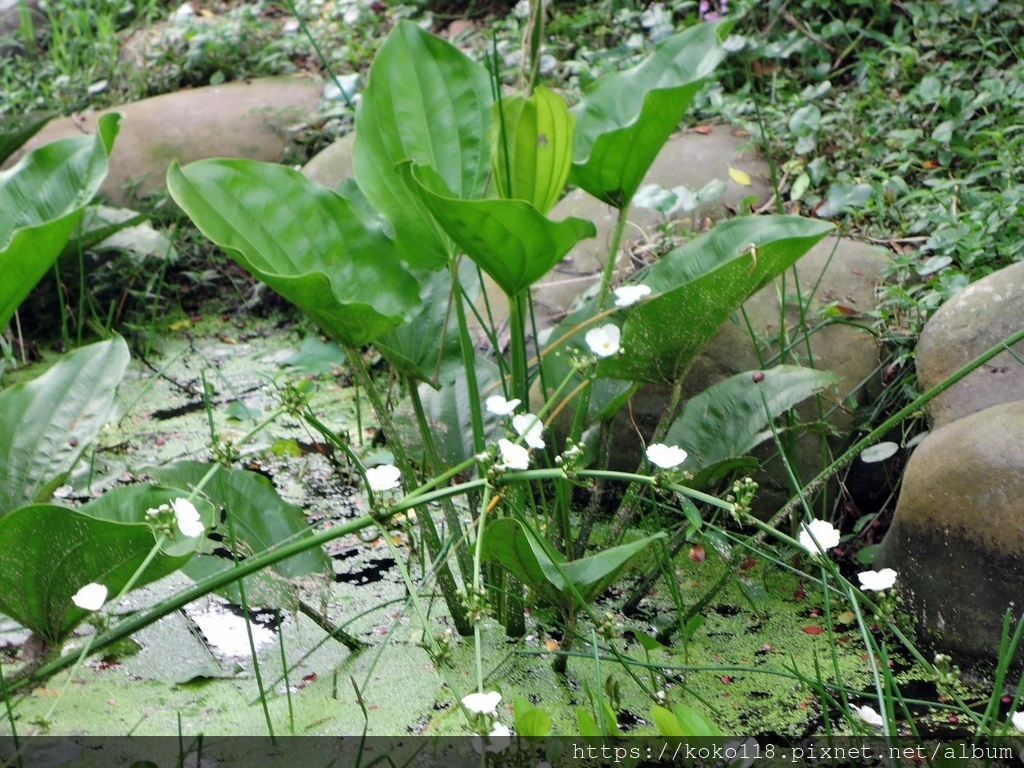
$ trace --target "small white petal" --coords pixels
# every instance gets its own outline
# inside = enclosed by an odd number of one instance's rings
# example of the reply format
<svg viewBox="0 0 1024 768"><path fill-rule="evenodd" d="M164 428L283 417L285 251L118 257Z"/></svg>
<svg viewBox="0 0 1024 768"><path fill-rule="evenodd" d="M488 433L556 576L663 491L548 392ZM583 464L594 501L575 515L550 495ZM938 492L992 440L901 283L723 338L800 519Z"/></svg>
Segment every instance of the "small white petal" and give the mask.
<svg viewBox="0 0 1024 768"><path fill-rule="evenodd" d="M401 474L399 469L395 466L390 464L385 464L366 469L366 477L370 490L376 492L380 492L393 489L399 486Z"/></svg>
<svg viewBox="0 0 1024 768"><path fill-rule="evenodd" d="M873 726L880 726L884 725L884 721L879 713L869 706L865 705L860 707L854 707L853 712L862 720L866 723Z"/></svg>
<svg viewBox="0 0 1024 768"><path fill-rule="evenodd" d="M1010 716L1011 722L1015 728L1019 731L1024 732L1024 711L1019 711Z"/></svg>
<svg viewBox="0 0 1024 768"><path fill-rule="evenodd" d="M486 409L492 413L501 416L505 416L513 414L515 409L521 403L520 399L507 400L502 396L496 395L488 398L485 402Z"/></svg>
<svg viewBox="0 0 1024 768"><path fill-rule="evenodd" d="M506 469L524 470L529 467L530 459L528 450L520 445L515 444L506 439L502 438L498 442L501 459L500 467Z"/></svg>
<svg viewBox="0 0 1024 768"><path fill-rule="evenodd" d="M108 591L105 586L97 583L89 583L77 591L72 597L72 602L80 608L90 611L97 611L101 609L107 598Z"/></svg>
<svg viewBox="0 0 1024 768"><path fill-rule="evenodd" d="M544 426L542 422L533 414L527 413L517 415L513 417L512 422L513 427L519 435L523 436L526 443L532 448L540 450L545 448L545 442L542 437Z"/></svg>
<svg viewBox="0 0 1024 768"><path fill-rule="evenodd" d="M863 450L860 455L860 459L865 463L876 463L884 461L890 458L898 451L900 446L896 442L886 441L869 447Z"/></svg>
<svg viewBox="0 0 1024 768"><path fill-rule="evenodd" d="M885 568L878 571L871 570L859 573L858 576L862 590L881 591L889 589L894 586L897 576L897 572L890 568Z"/></svg>
<svg viewBox="0 0 1024 768"><path fill-rule="evenodd" d="M649 461L659 467L665 469L673 468L683 463L686 459L688 455L686 451L675 445L671 446L659 443L653 443L646 450L646 455Z"/></svg>
<svg viewBox="0 0 1024 768"><path fill-rule="evenodd" d="M838 546L840 539L840 533L829 521L814 519L809 524L805 523L801 526L798 539L800 545L812 555L816 555Z"/></svg>
<svg viewBox="0 0 1024 768"><path fill-rule="evenodd" d="M498 705L503 696L498 692L492 691L485 693L472 693L462 698L462 702L466 709L475 714L496 714Z"/></svg>
<svg viewBox="0 0 1024 768"><path fill-rule="evenodd" d="M489 742L486 748L486 752L496 753L505 749L510 745L511 739L511 734L510 729L499 722L495 722L489 734ZM479 754L483 754L484 750L483 745L483 741L480 736L474 736L472 740L472 744L475 751Z"/></svg>
<svg viewBox="0 0 1024 768"><path fill-rule="evenodd" d="M172 502L172 506L175 516L178 528L185 537L192 538L203 535L205 531L205 527L196 508L188 499L179 497Z"/></svg>
<svg viewBox="0 0 1024 768"><path fill-rule="evenodd" d="M615 306L620 307L627 307L640 301L651 294L652 290L649 285L627 285L621 286L613 291L616 297Z"/></svg>
<svg viewBox="0 0 1024 768"><path fill-rule="evenodd" d="M620 347L621 330L614 324L607 324L586 332L585 340L588 346L594 354L600 357L609 357L619 353Z"/></svg>

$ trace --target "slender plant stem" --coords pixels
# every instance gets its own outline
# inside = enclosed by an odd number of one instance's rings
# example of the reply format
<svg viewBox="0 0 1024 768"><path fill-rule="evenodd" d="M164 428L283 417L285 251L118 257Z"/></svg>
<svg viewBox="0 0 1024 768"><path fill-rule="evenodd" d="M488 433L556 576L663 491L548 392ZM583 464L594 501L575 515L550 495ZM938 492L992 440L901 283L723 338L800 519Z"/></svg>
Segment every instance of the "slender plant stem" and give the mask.
<svg viewBox="0 0 1024 768"><path fill-rule="evenodd" d="M344 343L343 348L359 383L365 391L395 458L395 462L401 473L406 487L413 487L414 474L411 460L395 427L389 411L381 400L358 349ZM457 584L448 564L440 560L444 549L431 514L427 511L417 517L430 555L438 561L437 580L452 619L460 635L467 636L473 631L460 596ZM471 373L470 380L476 377Z"/></svg>
<svg viewBox="0 0 1024 768"><path fill-rule="evenodd" d="M311 549L318 547L376 524L373 517L366 515L344 524L248 558L234 568L222 571L198 582L193 586L166 599L149 609L133 614L96 638L91 647L91 652L97 652L154 623L165 616L206 595L216 591L244 577ZM75 653L59 657L42 665L25 678L15 681L10 681L0 695L8 696L72 665L79 656Z"/></svg>
<svg viewBox="0 0 1024 768"><path fill-rule="evenodd" d="M424 448L424 453L431 474L435 476L441 474L443 467L423 405L422 400L419 395L417 383L409 380L408 385L410 396ZM462 526L457 512L450 498L442 499L441 505L445 520L453 536L461 534ZM464 582L470 572L471 563L463 547L456 547L456 556Z"/></svg>
<svg viewBox="0 0 1024 768"><path fill-rule="evenodd" d="M619 250L628 216L629 203L624 203L619 210L611 241L609 245L608 254L603 273L596 306L603 307L607 298L613 278Z"/></svg>

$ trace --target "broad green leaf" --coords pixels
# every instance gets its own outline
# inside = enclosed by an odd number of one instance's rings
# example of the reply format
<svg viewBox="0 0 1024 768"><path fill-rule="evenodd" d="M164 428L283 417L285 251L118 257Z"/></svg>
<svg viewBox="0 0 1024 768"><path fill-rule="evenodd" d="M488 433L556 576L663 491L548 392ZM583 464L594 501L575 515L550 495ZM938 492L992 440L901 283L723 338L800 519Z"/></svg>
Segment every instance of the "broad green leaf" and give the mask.
<svg viewBox="0 0 1024 768"><path fill-rule="evenodd" d="M673 713L669 709L656 705L652 705L650 710L652 719L659 735L666 738L686 736L681 725Z"/></svg>
<svg viewBox="0 0 1024 768"><path fill-rule="evenodd" d="M73 604L72 598L85 584L96 583L105 586L111 599L129 582L158 543L153 526L146 522L127 523L103 519L109 505L121 504L117 497L107 494L81 510L46 504L19 507L0 519L0 611L37 633L52 646L57 647L89 613ZM169 554L167 548L158 553L135 584L138 588L179 569L191 556L201 538L195 537L177 554ZM168 503L177 492L162 496Z"/></svg>
<svg viewBox="0 0 1024 768"><path fill-rule="evenodd" d="M448 269L414 273L421 285L420 304L406 323L385 333L375 341L376 348L399 373L412 379L437 385L440 367L443 361L459 356L459 334L452 299L452 280ZM477 268L468 258L459 261L459 282L467 299L474 302L481 288Z"/></svg>
<svg viewBox="0 0 1024 768"><path fill-rule="evenodd" d="M525 200L546 215L559 199L567 181L572 162L573 136L575 116L570 113L563 98L549 89L538 86L529 98L519 94L494 102L491 135L491 167L498 193L502 198Z"/></svg>
<svg viewBox="0 0 1024 768"><path fill-rule="evenodd" d="M649 547L654 541L668 536L663 531L633 542L609 548L583 558L565 563L562 570L587 602L599 596L606 588L612 585L632 558Z"/></svg>
<svg viewBox="0 0 1024 768"><path fill-rule="evenodd" d="M402 172L432 214L456 244L487 273L491 276L507 295L512 296L529 287L554 267L579 240L597 235L593 222L573 217L557 223L549 220L530 204L520 200L466 200L455 197L441 178L428 167L420 167L408 162L402 166Z"/></svg>
<svg viewBox="0 0 1024 768"><path fill-rule="evenodd" d="M820 218L834 218L843 212L851 209L856 210L865 206L874 194L874 188L868 183L857 183L837 182L830 185L827 193L825 202L815 210L815 215Z"/></svg>
<svg viewBox="0 0 1024 768"><path fill-rule="evenodd" d="M105 423L115 418L118 408L116 388L124 376L129 360L129 351L123 339L119 336L106 341L86 346L64 356L45 373L31 381L16 385L0 392L0 515L31 501L45 501L56 487L60 485L84 451L95 438Z"/></svg>
<svg viewBox="0 0 1024 768"><path fill-rule="evenodd" d="M632 558L656 540L667 535L662 532L628 544L616 546L574 561L565 561L559 556L556 561L516 520L505 518L493 522L486 529L483 549L485 558L499 563L546 601L565 610L579 603L569 585L570 582L584 602L590 601L611 585Z"/></svg>
<svg viewBox="0 0 1024 768"><path fill-rule="evenodd" d="M433 168L457 197L475 199L483 196L489 172L488 132L492 99L489 76L485 68L448 43L408 21L399 22L375 57L356 117L353 165L356 180L369 202L395 225L397 242L415 268L438 268L447 262L452 248L418 197L396 171L396 165L408 159Z"/></svg>
<svg viewBox="0 0 1024 768"><path fill-rule="evenodd" d="M673 707L673 712L684 732L682 735L689 737L719 737L723 735L718 726L704 714L693 708L680 705Z"/></svg>
<svg viewBox="0 0 1024 768"><path fill-rule="evenodd" d="M578 117L574 145L574 156L571 180L597 198L617 208L627 207L654 159L678 125L694 96L724 56L719 24L701 24L663 40L649 57L631 70L604 75L596 81L574 111Z"/></svg>
<svg viewBox="0 0 1024 768"><path fill-rule="evenodd" d="M2 163L26 143L59 113L52 111L45 112L31 112L23 115L13 116L6 116L0 119L0 163Z"/></svg>
<svg viewBox="0 0 1024 768"><path fill-rule="evenodd" d="M248 471L217 468L202 490L202 494L231 517L240 556L244 557L313 535L301 508L282 499L270 481L258 474ZM289 558L245 580L248 599L263 605L270 603L281 605L294 600L284 581L331 571L331 562L321 548L315 548ZM145 471L158 482L186 490L195 487L213 467L201 462L179 462L167 467L149 468ZM195 580L233 567L232 560L202 553L185 566L184 572ZM233 584L220 592L227 598L239 602L238 585ZM217 528L223 539L222 547L230 547L227 524L221 523Z"/></svg>
<svg viewBox="0 0 1024 768"><path fill-rule="evenodd" d="M48 144L28 154L11 168L0 172L0 276L0 330L5 327L21 302L58 257L81 218L83 210L98 190L108 171L108 157L118 130L119 114L101 116L98 122L96 135L66 139Z"/></svg>
<svg viewBox="0 0 1024 768"><path fill-rule="evenodd" d="M576 707L577 721L579 727L580 735L584 737L591 738L600 737L604 735L598 725L593 715L588 710L583 707Z"/></svg>
<svg viewBox="0 0 1024 768"><path fill-rule="evenodd" d="M523 696L517 695L514 700L514 721L516 732L519 736L528 737L543 737L549 735L552 723L550 715L543 709L532 705L530 701Z"/></svg>
<svg viewBox="0 0 1024 768"><path fill-rule="evenodd" d="M684 468L693 471L745 454L771 435L766 430L770 422L802 401L840 382L838 377L830 372L790 365L781 365L765 371L750 371L738 374L718 382L687 402L681 415L674 421L665 437L666 444L681 446L689 453ZM755 382L755 373L764 377ZM762 394L769 407L766 413Z"/></svg>
<svg viewBox="0 0 1024 768"><path fill-rule="evenodd" d="M346 354L335 341L322 341L320 337L312 335L304 339L299 350L281 362L297 371L315 375L327 374L339 370L346 362Z"/></svg>
<svg viewBox="0 0 1024 768"><path fill-rule="evenodd" d="M575 601L571 594L567 594L566 582L555 572L555 582L550 581L544 566L551 566L551 558L539 548L519 522L513 519L505 518L493 521L486 527L483 542L483 556L485 560L498 563L522 583L528 586L540 602L564 610L569 610Z"/></svg>
<svg viewBox="0 0 1024 768"><path fill-rule="evenodd" d="M438 378L439 388L435 389L426 383L419 384L418 390L438 454L445 465L454 466L470 458L475 454L471 418L471 408L465 368L460 360L449 360L444 365ZM423 443L411 404L406 400L395 413L395 423L408 450L415 455L422 455ZM481 397L498 390L499 374L497 366L487 359L479 357L475 361L476 376ZM485 438L491 445L505 434L498 416L485 410L482 414Z"/></svg>
<svg viewBox="0 0 1024 768"><path fill-rule="evenodd" d="M393 242L375 222L342 197L284 166L248 160L203 160L181 168L172 163L168 171L168 187L172 196L204 234L261 280L305 312L325 330L346 345L361 346L404 321L406 313L418 304L419 285L402 264Z"/></svg>
<svg viewBox="0 0 1024 768"><path fill-rule="evenodd" d="M622 338L623 353L600 364L600 375L633 380L673 382L684 373L721 324L755 292L787 269L832 229L832 224L793 216L749 216L721 222L709 232L673 250L650 268L641 282L653 288L654 297L631 308L624 324Z"/></svg>

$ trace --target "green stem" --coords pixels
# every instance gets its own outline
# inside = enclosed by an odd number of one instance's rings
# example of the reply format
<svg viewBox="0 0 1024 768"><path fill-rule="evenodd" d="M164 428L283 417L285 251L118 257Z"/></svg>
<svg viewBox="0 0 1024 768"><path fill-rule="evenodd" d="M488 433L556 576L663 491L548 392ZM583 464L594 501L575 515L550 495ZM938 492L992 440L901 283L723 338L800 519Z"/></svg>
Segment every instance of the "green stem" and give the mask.
<svg viewBox="0 0 1024 768"><path fill-rule="evenodd" d="M433 438L433 433L428 423L422 401L419 395L417 383L409 380L408 384L410 396L424 448L424 452L431 474L436 477L441 474L443 466ZM461 533L462 528L458 515L449 497L441 501L443 514L453 537ZM463 547L456 547L456 556L464 582L469 572L470 564L467 553Z"/></svg>
<svg viewBox="0 0 1024 768"><path fill-rule="evenodd" d="M358 349L348 344L343 344L343 349L360 385L365 391L395 458L396 465L400 471L406 487L413 487L414 474L411 460L397 431L389 411L380 398ZM431 557L437 560L437 581L453 621L460 635L467 636L472 632L472 627L468 620L465 607L460 597L457 584L448 564L442 561L444 549L429 509L416 518L420 523L426 545ZM475 374L469 374L469 380L475 380Z"/></svg>
<svg viewBox="0 0 1024 768"><path fill-rule="evenodd" d="M604 306L614 274L619 249L627 221L629 205L625 203L619 210L611 241L609 245L607 260L605 265L596 306L599 308Z"/></svg>
<svg viewBox="0 0 1024 768"><path fill-rule="evenodd" d="M522 291L508 298L509 305L511 373L511 389L513 398L521 400L524 408L529 412L529 387L527 362L525 313L527 308L526 303L526 292Z"/></svg>
<svg viewBox="0 0 1024 768"><path fill-rule="evenodd" d="M464 303L466 299L459 279L457 261L451 259L450 268L459 333L460 348L465 372L474 449L474 453L479 454L485 450L485 439L478 380L476 374L476 356L474 346L469 332Z"/></svg>

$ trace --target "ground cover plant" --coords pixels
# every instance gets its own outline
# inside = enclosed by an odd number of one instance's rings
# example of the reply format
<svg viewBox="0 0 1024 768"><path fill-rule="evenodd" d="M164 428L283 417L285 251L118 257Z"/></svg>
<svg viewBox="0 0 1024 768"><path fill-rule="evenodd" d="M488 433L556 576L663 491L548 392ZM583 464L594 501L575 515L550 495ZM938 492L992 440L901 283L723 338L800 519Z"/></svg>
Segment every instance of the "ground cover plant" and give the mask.
<svg viewBox="0 0 1024 768"><path fill-rule="evenodd" d="M396 21L375 55L355 118L355 181L329 191L282 165L214 159L168 170L169 193L203 234L337 341L361 398L369 402L384 448L367 450L322 417L310 380L285 380L266 414L241 413L252 425L237 439L220 434L209 382L201 386L210 428L210 460L139 469L148 482L116 488L77 508L50 502L98 428L81 429L79 414L108 410L127 350L118 338L81 348L29 383L8 387L0 396L0 443L26 465L0 519L7 540L26 540L0 563L0 578L8 585L0 609L34 632L39 657L4 683L8 727L20 732L18 694L209 592L226 590L247 611L254 595L286 609L298 603L296 580L326 568L322 547L363 529L375 529L403 577L423 651L447 685L447 705L463 718L452 730L496 738L577 732L594 738L620 736L623 688L648 732L677 737L734 735L744 723L715 705L691 678L709 670L719 681L777 675L816 712L812 725L784 737L854 733L925 738L943 715L961 719L961 737L996 744L1013 730L1019 696L1008 667L1019 639L1010 622L986 698L970 701L949 659L925 656L901 619L893 572L836 562L841 533L806 488L767 522L750 514L749 451L759 442L784 443L777 418L834 384L829 373L787 364L740 374L679 407L681 383L695 356L729 314L832 230L831 217L866 230L886 223L874 195L902 194L891 176L877 187L805 158L826 141L822 110L751 90L764 83L762 71L727 99L728 82L759 62L801 55L813 71L816 54L871 39L880 51L861 51L861 64L890 55L909 24L927 25L927 10L893 16L885 38L834 8L827 38L796 26L762 56L732 16L713 20L713 9L681 5L619 10L619 18L659 40L653 46L607 31L624 58L575 69L587 86L571 108L563 96L539 83L545 22L557 42L562 15L546 21L535 5L520 14L523 32L517 93L502 91L505 62L496 46L479 62L411 21ZM769 144L784 117L796 157L776 182L778 214L730 218L673 246L623 282L610 255L595 292L544 338L535 331L530 291L592 227L587 220L546 217L569 182L620 212L608 254L619 253L628 210L648 166L690 107L748 120ZM299 513L242 464L250 439L288 419L304 424L358 479L367 512L310 534ZM819 652L759 669L753 657L727 668L693 657L700 635L714 635L711 607L724 595L750 606L751 621L769 622L780 594L811 593L822 620L797 631L830 640ZM580 675L587 694L576 698L568 721L546 701L517 696L489 660L503 637L526 638L542 627L550 644L523 655L545 653L565 687ZM927 281L897 288L879 321L908 344L916 329L901 313L927 311L951 291L978 257L966 246L953 258L934 241L930 262L900 261ZM602 464L612 434L608 424L641 383L668 383L673 396L635 471L611 471ZM827 470L832 472L919 409L935 392L918 397L908 385ZM150 608L115 616L129 590L180 568L196 581ZM627 604L640 602L654 583L670 596L644 626L608 611L609 590L624 590ZM31 546L32 530L51 522L60 535L57 550L83 554L55 580L45 552ZM889 663L898 650L902 662L938 687L940 701L917 702ZM61 404L50 421L21 422L27 403L40 396ZM78 623L98 615L97 632L63 656L59 651ZM6 192L39 172L35 154L3 177ZM489 281L508 302L508 336L487 301ZM12 221L4 253L32 234L33 221ZM268 732L275 733L261 666L253 656ZM932 141L947 145L970 118L961 114ZM27 274L11 297L11 313L38 277ZM613 18L612 6L597 5L577 23ZM980 210L1013 193L999 186L977 202ZM355 653L363 642L332 625L329 630ZM417 554L402 551L393 532L402 525ZM724 64L729 49L741 49L741 67ZM695 414L724 413L713 429ZM952 168L966 149L936 159ZM622 578L632 568L643 575L637 587ZM291 708L288 664L280 668ZM824 98L823 79L805 99ZM848 667L846 644L863 663ZM46 727L60 699L34 727ZM93 366L108 378L89 384ZM999 257L1013 259L1013 239Z"/></svg>

